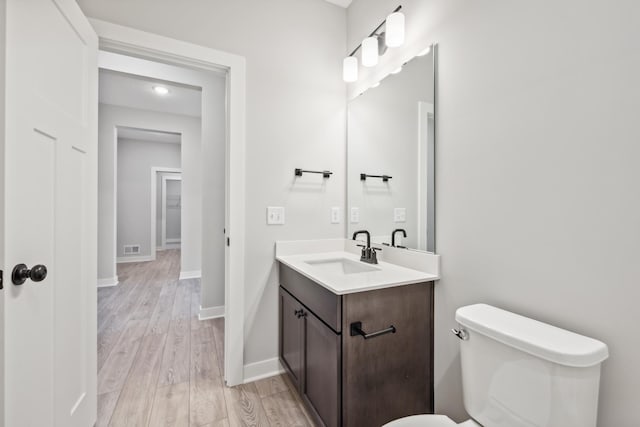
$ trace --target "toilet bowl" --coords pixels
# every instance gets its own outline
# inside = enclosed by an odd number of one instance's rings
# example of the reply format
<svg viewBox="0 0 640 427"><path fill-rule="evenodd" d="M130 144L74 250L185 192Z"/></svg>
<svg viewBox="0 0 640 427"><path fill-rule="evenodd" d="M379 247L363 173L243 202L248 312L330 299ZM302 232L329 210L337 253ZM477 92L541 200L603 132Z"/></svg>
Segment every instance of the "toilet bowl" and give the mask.
<svg viewBox="0 0 640 427"><path fill-rule="evenodd" d="M391 421L382 427L527 427L534 426L557 427L596 427L598 398L601 363L608 358L608 347L600 341L484 304L476 304L457 309L455 318L461 329L453 331L460 340L460 352L464 406L471 419L460 424L443 415L415 415Z"/></svg>
<svg viewBox="0 0 640 427"><path fill-rule="evenodd" d="M441 415L432 415L428 414L426 415L418 415L401 418L386 424L382 427L483 427L472 420L468 420L461 424L456 423L448 417Z"/></svg>

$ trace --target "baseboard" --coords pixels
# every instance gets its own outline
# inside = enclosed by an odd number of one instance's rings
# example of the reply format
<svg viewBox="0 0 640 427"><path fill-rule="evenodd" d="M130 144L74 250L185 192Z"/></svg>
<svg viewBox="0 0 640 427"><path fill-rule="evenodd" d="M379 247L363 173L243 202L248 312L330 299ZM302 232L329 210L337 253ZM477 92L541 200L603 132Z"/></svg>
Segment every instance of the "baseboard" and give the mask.
<svg viewBox="0 0 640 427"><path fill-rule="evenodd" d="M280 363L279 358L274 358L258 362L244 365L243 375L245 384L262 379L278 375L285 372Z"/></svg>
<svg viewBox="0 0 640 427"><path fill-rule="evenodd" d="M199 320L203 320L217 318L224 317L225 313L225 306L219 306L209 307L203 308L201 305L200 307L198 316Z"/></svg>
<svg viewBox="0 0 640 427"><path fill-rule="evenodd" d="M113 287L118 285L119 283L118 276L113 276L115 277L107 278L102 278L97 280L97 286L98 288L109 287Z"/></svg>
<svg viewBox="0 0 640 427"><path fill-rule="evenodd" d="M126 263L143 262L154 261L155 259L153 256L149 255L144 255L142 256L136 256L118 257L117 259L117 263Z"/></svg>
<svg viewBox="0 0 640 427"><path fill-rule="evenodd" d="M195 271L181 271L179 276L179 280L197 278L201 278L201 272L202 271L199 270Z"/></svg>

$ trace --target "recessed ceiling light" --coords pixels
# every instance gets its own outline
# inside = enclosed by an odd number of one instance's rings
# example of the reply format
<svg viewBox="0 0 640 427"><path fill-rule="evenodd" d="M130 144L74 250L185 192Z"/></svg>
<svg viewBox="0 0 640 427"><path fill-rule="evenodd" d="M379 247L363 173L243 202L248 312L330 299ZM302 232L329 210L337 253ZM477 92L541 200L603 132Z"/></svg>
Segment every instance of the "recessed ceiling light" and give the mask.
<svg viewBox="0 0 640 427"><path fill-rule="evenodd" d="M375 83L370 87L372 88L376 88L380 86L380 82L379 81Z"/></svg>
<svg viewBox="0 0 640 427"><path fill-rule="evenodd" d="M166 95L169 93L169 89L167 87L161 86L156 86L158 85L152 87L152 88L155 93L159 95Z"/></svg>

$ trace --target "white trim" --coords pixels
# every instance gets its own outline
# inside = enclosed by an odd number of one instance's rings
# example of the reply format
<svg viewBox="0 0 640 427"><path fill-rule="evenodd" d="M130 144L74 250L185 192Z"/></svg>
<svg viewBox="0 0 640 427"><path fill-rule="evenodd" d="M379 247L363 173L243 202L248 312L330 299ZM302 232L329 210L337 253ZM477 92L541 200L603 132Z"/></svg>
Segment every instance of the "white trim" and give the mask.
<svg viewBox="0 0 640 427"><path fill-rule="evenodd" d="M156 260L156 255L157 235L156 231L157 225L157 179L158 173L181 173L183 169L179 168L164 167L158 166L154 166L150 168L151 170L151 206L150 227L151 231L150 244L152 260ZM166 243L162 242L163 247L166 247Z"/></svg>
<svg viewBox="0 0 640 427"><path fill-rule="evenodd" d="M162 175L161 178L161 239L161 245L163 248L167 248L169 244L182 242L180 238L176 239L167 239L166 234L166 202L167 204L166 195L167 181L169 180L182 181L182 175L179 176L175 175ZM182 208L180 208L181 212L180 213L182 218Z"/></svg>
<svg viewBox="0 0 640 427"><path fill-rule="evenodd" d="M98 288L111 287L117 286L119 283L118 275L110 278L99 278L97 281L97 286Z"/></svg>
<svg viewBox="0 0 640 427"><path fill-rule="evenodd" d="M417 248L427 252L427 242L428 222L427 218L428 212L428 202L427 191L429 187L428 182L428 167L429 161L427 158L429 151L429 136L430 132L429 125L429 118L433 119L434 109L434 104L422 101L418 101L418 126L417 149L417 168L420 178L418 181L416 199L418 201L417 220Z"/></svg>
<svg viewBox="0 0 640 427"><path fill-rule="evenodd" d="M113 250L112 257L110 261L113 262L112 269L113 267L112 274L117 275L118 243L117 239L118 211L118 129L117 126L113 128L113 185L113 232L112 236L113 246ZM98 164L100 163L100 159L98 159Z"/></svg>
<svg viewBox="0 0 640 427"><path fill-rule="evenodd" d="M116 260L117 263L126 263L145 262L154 261L155 259L155 250L153 256L149 255L136 256L118 257Z"/></svg>
<svg viewBox="0 0 640 427"><path fill-rule="evenodd" d="M244 366L244 383L248 383L281 374L285 372L278 358L273 358L245 365Z"/></svg>
<svg viewBox="0 0 640 427"><path fill-rule="evenodd" d="M197 270L193 271L181 271L179 276L179 280L201 278L201 270Z"/></svg>
<svg viewBox="0 0 640 427"><path fill-rule="evenodd" d="M353 0L325 0L328 2L341 7L345 8L345 9L349 7L352 1Z"/></svg>
<svg viewBox="0 0 640 427"><path fill-rule="evenodd" d="M198 320L204 320L211 319L223 317L225 316L225 306L219 306L209 307L203 308L201 305L199 309Z"/></svg>
<svg viewBox="0 0 640 427"><path fill-rule="evenodd" d="M174 39L95 19L89 20L98 35L101 48L140 57L140 56L177 64L215 71L226 70L227 84L227 116L226 149L227 179L225 227L232 244L225 249L225 306L227 310L225 322L224 375L227 385L233 386L244 382L244 328L245 316L244 312L245 264L245 231L246 214L245 210L246 128L246 61L244 57Z"/></svg>

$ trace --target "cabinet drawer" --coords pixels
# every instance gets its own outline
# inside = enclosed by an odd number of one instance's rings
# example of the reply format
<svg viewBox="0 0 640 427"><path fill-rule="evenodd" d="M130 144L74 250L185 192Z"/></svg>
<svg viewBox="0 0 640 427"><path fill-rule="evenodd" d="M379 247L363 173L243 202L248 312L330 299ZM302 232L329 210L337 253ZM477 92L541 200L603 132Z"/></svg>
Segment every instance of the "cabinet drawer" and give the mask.
<svg viewBox="0 0 640 427"><path fill-rule="evenodd" d="M340 334L342 327L342 297L334 294L329 291L308 278L283 264L279 263L279 271L280 285L300 301L319 318L336 332Z"/></svg>

